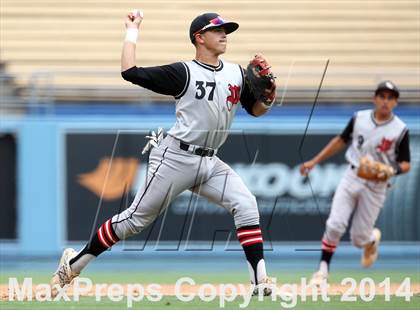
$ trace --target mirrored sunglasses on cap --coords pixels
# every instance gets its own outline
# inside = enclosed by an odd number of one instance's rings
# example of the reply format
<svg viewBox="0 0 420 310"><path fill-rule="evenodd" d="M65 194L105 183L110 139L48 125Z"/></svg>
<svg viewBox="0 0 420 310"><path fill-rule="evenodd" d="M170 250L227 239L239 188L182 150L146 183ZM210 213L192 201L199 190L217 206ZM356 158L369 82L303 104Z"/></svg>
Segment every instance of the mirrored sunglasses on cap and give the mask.
<svg viewBox="0 0 420 310"><path fill-rule="evenodd" d="M206 25L199 30L195 32L194 32L193 36L210 28L224 25L226 22L219 16L217 16L209 21L209 24Z"/></svg>

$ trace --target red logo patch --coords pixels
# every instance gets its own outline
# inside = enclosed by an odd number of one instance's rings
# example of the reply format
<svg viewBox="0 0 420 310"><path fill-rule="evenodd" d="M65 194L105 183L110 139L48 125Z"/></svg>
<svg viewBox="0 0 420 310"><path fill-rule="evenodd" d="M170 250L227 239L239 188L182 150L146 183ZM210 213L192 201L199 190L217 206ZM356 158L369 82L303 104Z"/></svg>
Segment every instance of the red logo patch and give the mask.
<svg viewBox="0 0 420 310"><path fill-rule="evenodd" d="M394 140L389 140L385 138L383 138L381 142L376 148L378 152L380 152L384 153L390 150L391 147Z"/></svg>
<svg viewBox="0 0 420 310"><path fill-rule="evenodd" d="M228 84L230 85L228 85L230 93L226 100L227 106L229 111L231 111L233 105L238 103L240 99L239 95L240 91L240 86ZM229 106L229 102L231 103Z"/></svg>

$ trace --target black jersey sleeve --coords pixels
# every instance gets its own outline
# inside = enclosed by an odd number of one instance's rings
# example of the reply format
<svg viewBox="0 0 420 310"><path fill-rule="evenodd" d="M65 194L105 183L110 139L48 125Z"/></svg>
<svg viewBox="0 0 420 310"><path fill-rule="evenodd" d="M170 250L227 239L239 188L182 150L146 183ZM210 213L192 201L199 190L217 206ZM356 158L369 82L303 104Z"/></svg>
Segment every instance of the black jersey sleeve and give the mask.
<svg viewBox="0 0 420 310"><path fill-rule="evenodd" d="M242 106L247 112L249 114L253 116L255 116L253 113L253 107L257 100L253 94L248 84L245 80L244 70L241 66L240 68L243 82L242 85L242 89L240 97L240 101Z"/></svg>
<svg viewBox="0 0 420 310"><path fill-rule="evenodd" d="M397 162L401 162L405 161L406 162L410 162L410 156L409 139L409 135L408 130L406 130L401 139L395 150L396 152L396 160Z"/></svg>
<svg viewBox="0 0 420 310"><path fill-rule="evenodd" d="M148 89L160 94L173 96L177 98L181 97L184 94L189 82L189 73L188 68L183 62L178 62L173 64L151 67L137 67L135 66L121 73L123 79L132 83Z"/></svg>
<svg viewBox="0 0 420 310"><path fill-rule="evenodd" d="M354 126L354 117L352 117L343 131L340 135L341 139L346 143L347 143L352 139L352 135Z"/></svg>

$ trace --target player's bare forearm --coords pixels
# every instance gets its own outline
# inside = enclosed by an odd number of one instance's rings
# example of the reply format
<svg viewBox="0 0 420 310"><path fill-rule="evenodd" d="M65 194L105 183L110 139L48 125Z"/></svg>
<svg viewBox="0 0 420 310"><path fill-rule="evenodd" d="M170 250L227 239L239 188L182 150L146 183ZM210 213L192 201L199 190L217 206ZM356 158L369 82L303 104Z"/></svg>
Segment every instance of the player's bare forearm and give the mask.
<svg viewBox="0 0 420 310"><path fill-rule="evenodd" d="M124 40L123 46L121 60L121 72L125 71L131 68L136 65L136 59L135 55L136 51L136 45L131 42L125 41Z"/></svg>
<svg viewBox="0 0 420 310"><path fill-rule="evenodd" d="M317 164L325 160L334 155L343 149L346 145L346 144L340 136L336 136L313 158L313 161Z"/></svg>
<svg viewBox="0 0 420 310"><path fill-rule="evenodd" d="M339 136L335 136L314 158L304 163L300 166L300 173L305 176L308 175L309 171L316 166L316 165L332 156L340 151L344 148L346 144L344 140Z"/></svg>
<svg viewBox="0 0 420 310"><path fill-rule="evenodd" d="M131 68L136 65L136 46L138 31L140 25L143 19L143 13L137 10L134 10L127 15L125 20L126 32L126 36L123 44L121 60L121 72L125 71Z"/></svg>

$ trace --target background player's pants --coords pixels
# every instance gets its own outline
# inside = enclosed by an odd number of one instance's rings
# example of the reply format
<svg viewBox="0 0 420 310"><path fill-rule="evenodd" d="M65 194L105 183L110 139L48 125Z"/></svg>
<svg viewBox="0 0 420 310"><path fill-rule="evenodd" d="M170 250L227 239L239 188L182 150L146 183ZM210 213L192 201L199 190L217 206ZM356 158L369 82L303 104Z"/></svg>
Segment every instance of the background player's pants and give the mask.
<svg viewBox="0 0 420 310"><path fill-rule="evenodd" d="M387 184L383 182L379 183L364 180L358 177L355 170L349 166L339 184L335 192L329 217L327 221L323 240L327 243L333 245L337 244L345 232L352 214L353 214L352 225L350 230L350 234L352 242L355 246L361 248L374 240L372 232L376 221L383 206L386 196Z"/></svg>
<svg viewBox="0 0 420 310"><path fill-rule="evenodd" d="M134 200L128 209L112 217L112 226L117 236L121 239L125 239L131 235L141 232L159 216L176 196L187 189L191 190L207 198L211 201L223 207L234 216L234 221L237 228L245 226L259 225L259 215L255 197L251 193L237 174L226 164L217 157L203 157L189 153L180 149L178 140L168 135L158 147L153 148L150 154L147 179L138 191Z"/></svg>

